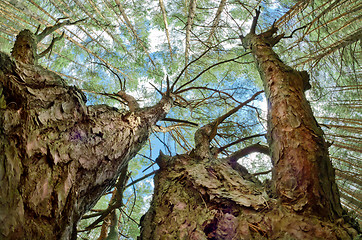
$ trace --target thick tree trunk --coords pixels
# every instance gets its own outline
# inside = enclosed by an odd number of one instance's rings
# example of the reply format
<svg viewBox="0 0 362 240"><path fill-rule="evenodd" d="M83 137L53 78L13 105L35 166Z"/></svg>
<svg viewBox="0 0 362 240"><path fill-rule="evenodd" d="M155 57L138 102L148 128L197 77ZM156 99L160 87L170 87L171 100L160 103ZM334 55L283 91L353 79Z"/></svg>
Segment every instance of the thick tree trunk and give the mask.
<svg viewBox="0 0 362 240"><path fill-rule="evenodd" d="M357 235L357 231L350 227L342 218L333 223L313 215L301 215L291 209L283 208L278 199L273 199L268 196L269 189L256 182L248 181L246 175L233 169L231 165L223 160L211 159L204 161L189 155L178 155L172 158L161 154L157 160L160 169L155 176L155 190L149 211L141 218L141 235L139 239L145 240L170 239L189 239L198 240L205 239L222 240L245 239L351 239Z"/></svg>
<svg viewBox="0 0 362 240"><path fill-rule="evenodd" d="M244 40L244 45L251 49L264 86L265 93L268 101L268 139L273 166L273 178L277 193L285 206L289 206L296 211L334 219L341 217L342 213L338 190L335 180L335 173L329 157L328 146L324 139L322 130L315 119L309 103L306 99L304 91L310 88L308 73L296 71L282 62L272 48L276 41L271 35L268 39L265 35L248 34Z"/></svg>
<svg viewBox="0 0 362 240"><path fill-rule="evenodd" d="M337 188L334 177L334 170L328 157L328 147L323 138L323 133L313 116L312 110L303 92L309 87L307 72L299 72L285 65L272 50L272 46L278 42L282 36L272 37L275 29L259 35L255 34L257 16L252 25L252 31L243 39L243 45L252 50L259 72L264 83L268 104L268 139L273 165L273 178L270 184L263 184L246 179L252 179L244 167L238 172L231 158L226 161L215 159L212 155L209 144L216 131L218 120L199 129L195 135L195 149L190 154L180 155L171 158L161 155L157 160L161 170L155 175L155 191L150 208L141 221L142 226L140 239L254 239L351 239L357 235L357 231L344 221ZM237 153L247 152L240 149Z"/></svg>
<svg viewBox="0 0 362 240"><path fill-rule="evenodd" d="M171 99L165 96L155 107L126 112L104 105L94 106L85 106L85 97L77 88L64 85L60 77L38 66L13 60L4 53L0 53L0 140L0 239L76 239L76 226L82 215L92 207L106 190L112 187L121 171L147 140L151 128L158 120L163 118L171 106Z"/></svg>

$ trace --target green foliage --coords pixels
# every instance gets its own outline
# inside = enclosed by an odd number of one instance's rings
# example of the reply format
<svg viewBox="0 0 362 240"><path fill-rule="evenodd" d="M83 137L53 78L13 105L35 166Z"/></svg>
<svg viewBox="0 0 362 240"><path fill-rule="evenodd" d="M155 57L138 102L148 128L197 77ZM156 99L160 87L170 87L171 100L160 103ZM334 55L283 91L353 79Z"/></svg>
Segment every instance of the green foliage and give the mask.
<svg viewBox="0 0 362 240"><path fill-rule="evenodd" d="M132 26L128 25L113 0L96 0L0 1L0 42L1 50L10 53L13 42L18 31L27 28L34 32L39 24L42 29L66 18L74 21L85 18L86 20L74 26L67 26L54 33L58 37L64 30L65 38L55 44L50 55L40 60L40 64L62 75L70 85L75 85L84 90L88 99L88 104L106 104L120 108L125 106L103 94L119 92L120 82L125 83L125 90L135 96L142 106L152 106L161 96L150 83L162 91L166 89L166 75L172 84L177 81L174 90L191 81L181 89L193 88L178 94L177 104L166 117L184 120L204 125L246 100L263 86L251 56L240 45L239 35L248 33L255 10L260 2L263 11L256 31L269 28L275 19L279 30L287 35L294 34L291 38L283 39L275 48L281 59L299 70L307 70L311 76L312 91L307 92L317 117L326 133L326 139L336 142L330 149L336 167L342 173L360 171L361 146L360 131L362 114L360 105L361 93L360 69L361 49L360 8L357 1L261 1L247 1L232 0L227 2L213 35L207 43L220 1L202 0L197 1L196 15L192 26L189 62L195 61L185 70L185 39L190 1L178 0L164 1L169 29L170 45L166 37L165 26L158 1L120 1ZM220 147L244 137L265 132L266 124L262 97L232 116L222 124L212 145ZM154 133L149 144L140 153L155 160L160 149L167 154L183 153L191 150L196 126L185 125L169 133ZM149 179L135 185L136 190L126 189L123 210L138 222L153 191ZM340 174L338 180L343 192L357 202L361 187ZM120 220L119 231L135 240L139 226L119 211ZM254 173L271 169L270 160L257 156L243 162ZM142 171L152 162L138 155L128 166L133 178L143 177ZM259 141L266 144L265 137L259 137L231 146L220 157ZM110 196L103 196L95 208L106 209ZM93 240L99 235L99 228L89 233L85 232L80 235ZM346 198L344 204L361 212L359 207ZM42 52L48 45L51 37L37 46ZM81 221L79 228L89 225L94 219ZM0 94L0 109L5 105L4 95ZM176 123L160 121L161 126L168 127ZM289 19L283 20L289 9L293 9ZM292 8L302 3L306 3L303 7ZM231 59L236 59L223 64L218 63Z"/></svg>
<svg viewBox="0 0 362 240"><path fill-rule="evenodd" d="M99 227L91 230L78 233L78 238L81 239L89 239L89 240L93 239L97 239L100 234L100 229ZM93 209L96 210L103 210L107 208L110 200L110 196L109 194L100 198L96 205ZM98 217L91 217L93 218L84 219L80 221L78 225L78 229L84 229L94 222ZM93 211L88 214L96 213Z"/></svg>

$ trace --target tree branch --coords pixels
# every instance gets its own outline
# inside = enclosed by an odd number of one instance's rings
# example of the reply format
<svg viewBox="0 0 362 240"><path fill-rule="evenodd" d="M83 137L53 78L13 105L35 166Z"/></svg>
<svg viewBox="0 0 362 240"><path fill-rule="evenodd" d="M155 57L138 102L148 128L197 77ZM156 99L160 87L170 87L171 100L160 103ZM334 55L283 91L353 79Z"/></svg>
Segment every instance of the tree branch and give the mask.
<svg viewBox="0 0 362 240"><path fill-rule="evenodd" d="M212 131L210 137L209 135L210 142L215 136L217 131L217 127L227 118L231 116L231 115L235 113L240 109L252 101L260 94L265 91L260 91L256 93L250 98L233 109L223 115L219 117L209 124L210 125L212 126Z"/></svg>
<svg viewBox="0 0 362 240"><path fill-rule="evenodd" d="M48 48L41 53L36 56L36 58L37 60L43 57L49 52L51 51L56 41L57 41L61 40L64 36L64 31L61 36L57 37L53 37L51 44L48 47Z"/></svg>
<svg viewBox="0 0 362 240"><path fill-rule="evenodd" d="M205 51L198 57L190 62L184 67L180 73L176 78L174 82L171 87L171 92L173 92L173 90L176 84L186 70L189 66L197 61L202 58L205 54L211 50L211 47L209 48Z"/></svg>
<svg viewBox="0 0 362 240"><path fill-rule="evenodd" d="M37 43L44 39L45 37L62 27L66 25L73 25L83 21L87 19L82 19L74 22L72 22L69 20L59 23L56 24L52 26L47 27L39 34L35 36L36 40Z"/></svg>
<svg viewBox="0 0 362 240"><path fill-rule="evenodd" d="M198 124L196 123L185 120L170 118L165 118L160 121L169 121L183 123L189 124L194 126L198 126Z"/></svg>
<svg viewBox="0 0 362 240"><path fill-rule="evenodd" d="M258 134L254 135L242 138L235 141L231 143L219 148L217 152L219 153L232 146L239 143L247 140L250 139L254 138L259 137L265 136L265 134Z"/></svg>
<svg viewBox="0 0 362 240"><path fill-rule="evenodd" d="M145 179L155 174L157 170L153 171L151 173L147 174L142 177L137 179L125 186L125 189Z"/></svg>
<svg viewBox="0 0 362 240"><path fill-rule="evenodd" d="M124 83L122 83L122 80L118 74L110 68L107 64L100 62L90 62L92 63L100 65L105 67L114 74L117 78L120 84L120 87L122 91L125 91L126 80L124 77Z"/></svg>
<svg viewBox="0 0 362 240"><path fill-rule="evenodd" d="M162 14L165 27L165 30L168 43L170 53L171 61L173 57L171 44L169 31L168 26L166 11L164 5L163 0L159 0L159 4L161 9Z"/></svg>
<svg viewBox="0 0 362 240"><path fill-rule="evenodd" d="M128 175L127 172L128 165L125 165L121 171L120 176L116 184L116 190L115 188L116 193L113 195L109 205L107 209L105 209L97 219L91 224L87 227L86 226L85 230L89 230L93 228L99 223L105 219L109 214L117 208L119 208L123 206L123 202L122 200L123 196L123 192L125 188L126 183L129 177L129 173Z"/></svg>
<svg viewBox="0 0 362 240"><path fill-rule="evenodd" d="M200 76L212 68L225 63L229 62L234 61L250 53L251 52L246 52L248 53L243 54L240 56L230 59L220 62L214 64L208 67L202 71L196 76L191 80L185 83L175 90L175 94L179 93L180 90L184 87L198 79Z"/></svg>
<svg viewBox="0 0 362 240"><path fill-rule="evenodd" d="M239 159L252 153L257 152L262 153L266 155L269 155L269 147L264 145L259 144L261 143L257 143L255 144L254 144L239 150L233 153L232 155L225 159L226 161L230 163L235 162Z"/></svg>
<svg viewBox="0 0 362 240"><path fill-rule="evenodd" d="M185 56L185 66L189 65L188 64L189 59L190 41L191 30L193 22L195 16L196 6L196 1L198 0L190 0L190 3L188 15L186 27L186 33ZM185 74L187 73L186 71Z"/></svg>
<svg viewBox="0 0 362 240"><path fill-rule="evenodd" d="M298 28L292 31L292 32L289 36L285 36L282 38L292 38L293 34L298 31L307 27L307 25L305 25L303 26Z"/></svg>
<svg viewBox="0 0 362 240"><path fill-rule="evenodd" d="M203 126L196 131L194 137L195 144L195 148L193 152L194 156L201 159L209 158L213 155L216 155L210 151L210 143L216 135L219 124L220 124L227 118L236 112L241 108L247 104L255 99L259 94L263 92L264 91L259 91L246 101L240 104L236 107L230 111L219 117L213 121Z"/></svg>
<svg viewBox="0 0 362 240"><path fill-rule="evenodd" d="M139 104L138 103L134 97L128 94L124 91L120 91L116 94L120 97L125 101L126 101L130 111L133 112L140 108Z"/></svg>
<svg viewBox="0 0 362 240"><path fill-rule="evenodd" d="M255 34L256 32L256 28L258 20L260 14L260 10L261 8L259 5L259 9L254 10L256 11L256 15L253 17L252 26L251 24L250 34Z"/></svg>
<svg viewBox="0 0 362 240"><path fill-rule="evenodd" d="M252 174L251 175L255 176L267 174L273 171L271 170L266 170L268 171L264 171Z"/></svg>

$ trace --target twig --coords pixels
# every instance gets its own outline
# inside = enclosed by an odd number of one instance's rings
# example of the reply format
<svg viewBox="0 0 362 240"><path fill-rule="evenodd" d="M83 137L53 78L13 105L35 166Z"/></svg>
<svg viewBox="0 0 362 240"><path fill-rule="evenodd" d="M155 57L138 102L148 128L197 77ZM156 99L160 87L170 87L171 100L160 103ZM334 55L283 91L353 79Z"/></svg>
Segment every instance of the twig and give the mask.
<svg viewBox="0 0 362 240"><path fill-rule="evenodd" d="M86 20L86 18L84 19L78 20L74 22L72 22L69 20L59 23L56 24L52 26L47 27L39 34L34 37L36 37L36 41L39 42L45 38L45 37L62 27L66 25L74 25L78 23Z"/></svg>
<svg viewBox="0 0 362 240"><path fill-rule="evenodd" d="M299 30L303 29L307 27L307 25L305 25L303 26L298 28L294 30L293 31L289 36L283 36L283 38L292 38L293 34Z"/></svg>
<svg viewBox="0 0 362 240"><path fill-rule="evenodd" d="M265 171L252 174L251 175L255 176L267 174L273 171L272 170L272 169Z"/></svg>
<svg viewBox="0 0 362 240"><path fill-rule="evenodd" d="M107 65L103 63L95 62L90 62L92 63L100 65L105 67L110 71L118 78L120 84L121 90L121 91L125 91L126 80L124 77L124 84L122 84L122 80L119 75L115 72Z"/></svg>
<svg viewBox="0 0 362 240"><path fill-rule="evenodd" d="M127 188L147 178L153 175L158 171L156 170L154 171L151 172L151 173L144 175L144 176L133 181L124 187Z"/></svg>
<svg viewBox="0 0 362 240"><path fill-rule="evenodd" d="M165 118L160 121L167 121L176 122L189 124L195 126L199 126L197 125L199 124L195 123L185 120L170 118Z"/></svg>
<svg viewBox="0 0 362 240"><path fill-rule="evenodd" d="M46 49L41 53L37 55L37 59L39 59L43 57L49 52L51 52L52 49L56 41L57 41L61 40L64 36L64 31L61 36L57 37L53 37L53 38L50 44L47 49Z"/></svg>
<svg viewBox="0 0 362 240"><path fill-rule="evenodd" d="M251 52L247 52L237 57L223 61L216 63L208 67L202 71L196 76L191 80L182 85L174 91L175 94L179 93L179 92L182 88L198 79L200 76L212 68L225 63L229 62L234 61L250 53Z"/></svg>
<svg viewBox="0 0 362 240"><path fill-rule="evenodd" d="M176 78L174 82L171 87L171 92L173 92L173 90L176 84L186 70L189 66L197 61L202 58L205 54L211 50L211 48L208 48L207 50L203 52L200 56L190 62L182 69L180 73Z"/></svg>
<svg viewBox="0 0 362 240"><path fill-rule="evenodd" d="M257 143L255 144L254 144L239 150L235 152L225 159L226 161L231 163L235 162L239 159L251 153L256 152L262 153L268 155L269 155L269 147L259 144L261 143Z"/></svg>

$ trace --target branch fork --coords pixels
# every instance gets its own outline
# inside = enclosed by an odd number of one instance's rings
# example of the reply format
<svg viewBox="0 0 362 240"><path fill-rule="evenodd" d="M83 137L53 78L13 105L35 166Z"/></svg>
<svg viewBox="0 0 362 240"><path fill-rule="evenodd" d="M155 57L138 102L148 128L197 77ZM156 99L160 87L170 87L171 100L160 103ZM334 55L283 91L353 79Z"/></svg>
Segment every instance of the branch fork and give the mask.
<svg viewBox="0 0 362 240"><path fill-rule="evenodd" d="M35 33L32 33L30 30L26 29L20 32L17 36L14 46L12 50L12 56L18 61L28 64L33 64L31 65L37 64L37 60L43 57L52 50L55 43L60 40L64 37L64 32L58 37L53 37L51 42L47 49L46 49L41 53L37 55L37 44L41 41L47 36L53 33L53 32L66 25L73 25L85 20L86 19L82 19L74 22L70 22L69 20L59 23L56 23L55 25L47 27L39 34L38 33L40 29L40 24Z"/></svg>

